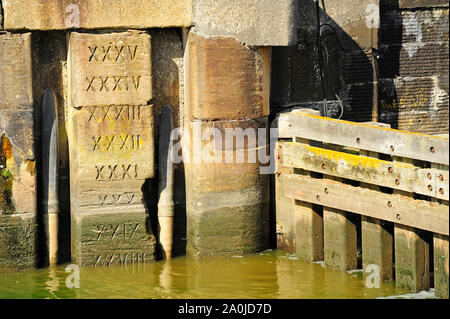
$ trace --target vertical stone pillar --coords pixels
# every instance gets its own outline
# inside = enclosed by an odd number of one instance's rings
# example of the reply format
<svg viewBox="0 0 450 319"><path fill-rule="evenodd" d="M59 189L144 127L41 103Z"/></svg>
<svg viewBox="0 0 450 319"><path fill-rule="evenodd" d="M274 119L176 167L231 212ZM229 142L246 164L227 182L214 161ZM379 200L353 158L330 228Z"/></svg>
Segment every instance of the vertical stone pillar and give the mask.
<svg viewBox="0 0 450 319"><path fill-rule="evenodd" d="M16 34L0 33L0 165L0 271L30 268L37 265L36 248L36 166L34 136L34 112L35 106L32 87L31 33Z"/></svg>
<svg viewBox="0 0 450 319"><path fill-rule="evenodd" d="M145 182L154 176L153 106L148 103L152 98L151 51L150 36L144 32L130 31L109 33L70 33L68 66L69 88L69 138L71 173L72 255L72 260L81 265L107 265L154 261L155 237L151 231Z"/></svg>
<svg viewBox="0 0 450 319"><path fill-rule="evenodd" d="M231 37L203 37L191 31L188 38L186 61L186 104L185 127L189 133L185 140L190 142L191 148L183 150L186 173L187 235L187 253L192 256L217 256L253 253L267 248L269 243L269 176L260 174L260 165L257 158L252 160L262 146L257 146L258 128L268 129L270 70L270 48L250 48ZM243 134L249 134L241 145L226 142L226 132L238 133L241 129ZM200 129L205 135L208 131L215 130L215 144L209 140L201 141ZM209 145L215 154L212 161L205 158L206 152L201 152ZM240 164L236 159L237 154L243 154L244 161Z"/></svg>

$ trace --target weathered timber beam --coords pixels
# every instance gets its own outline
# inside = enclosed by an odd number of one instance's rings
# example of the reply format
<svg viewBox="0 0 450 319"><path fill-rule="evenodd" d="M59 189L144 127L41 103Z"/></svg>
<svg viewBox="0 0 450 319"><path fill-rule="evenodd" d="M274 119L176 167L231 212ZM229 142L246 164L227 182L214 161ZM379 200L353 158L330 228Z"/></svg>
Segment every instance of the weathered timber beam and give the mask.
<svg viewBox="0 0 450 319"><path fill-rule="evenodd" d="M384 193L374 190L347 185L339 182L319 179L293 174L281 174L280 178L285 196L291 197L299 200L359 214L425 230L445 235L449 235L449 216L448 207L436 203L420 200L416 200L402 196Z"/></svg>
<svg viewBox="0 0 450 319"><path fill-rule="evenodd" d="M289 114L290 134L294 137L298 136L307 139L346 146L370 151L419 160L449 165L449 139L446 138L380 127L375 127L368 124L345 121L296 112Z"/></svg>
<svg viewBox="0 0 450 319"><path fill-rule="evenodd" d="M449 175L448 171L436 169L422 169L410 164L398 162L391 162L363 156L351 154L294 143L280 143L283 155L281 165L294 167L367 183L424 195L446 200L449 200Z"/></svg>

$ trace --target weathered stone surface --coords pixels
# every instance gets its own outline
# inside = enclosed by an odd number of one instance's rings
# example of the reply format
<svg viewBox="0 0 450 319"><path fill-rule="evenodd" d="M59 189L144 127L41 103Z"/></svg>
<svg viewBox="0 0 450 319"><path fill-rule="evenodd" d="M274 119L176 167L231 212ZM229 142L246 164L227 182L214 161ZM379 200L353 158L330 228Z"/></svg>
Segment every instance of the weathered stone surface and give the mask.
<svg viewBox="0 0 450 319"><path fill-rule="evenodd" d="M228 119L247 119L263 117L269 114L270 61L270 48L264 48L252 49L241 44L236 39L229 37L220 37L208 38L190 32L188 42L188 51L187 56L188 60L187 73L188 80L186 84L189 98L186 107L186 114L189 119Z"/></svg>
<svg viewBox="0 0 450 319"><path fill-rule="evenodd" d="M338 34L344 45L347 43L351 45L350 39L363 49L373 47L378 49L378 32L379 10L380 0L333 0L325 2L326 7L321 9L326 15L325 20L331 21L334 26L336 26Z"/></svg>
<svg viewBox="0 0 450 319"><path fill-rule="evenodd" d="M148 223L148 189L144 186L147 180L154 176L154 139L153 106L146 103L152 98L150 35L138 32L122 32L103 34L71 34L69 50L69 77L73 83L80 83L86 78L80 68L95 76L109 72L117 72L116 79L121 76L130 76L136 72L135 77L142 77L139 88L144 92L126 90L125 84L116 83L116 91L113 84L104 92L99 90L90 95L75 89L71 91L69 105L82 107L69 107L69 138L71 165L72 247L73 258L83 265L106 265L118 262L125 263L127 258L137 263L154 260L155 240ZM116 226L135 222L140 225L138 235L124 235L124 239L104 242L92 243L91 233L97 233L97 227L119 229L123 226ZM94 62L95 58L86 51L96 54L94 47L102 48L107 45L117 51L114 58L105 55L105 63L101 62L103 57ZM89 60L96 65L90 67Z"/></svg>
<svg viewBox="0 0 450 319"><path fill-rule="evenodd" d="M138 105L145 105L152 99L151 57L150 52L150 35L140 32L127 32L100 34L74 33L70 37L69 51L71 56L71 69L76 70L71 77L70 94L73 107L96 105L125 105L129 104Z"/></svg>
<svg viewBox="0 0 450 319"><path fill-rule="evenodd" d="M448 131L448 111L449 107L448 90L448 76L449 64L448 60L449 18L449 8L435 8L432 2L426 5L417 9L410 9L402 7L401 9L387 7L383 9L381 18L380 49L380 104L380 120L389 123L395 128L429 134L443 133Z"/></svg>
<svg viewBox="0 0 450 319"><path fill-rule="evenodd" d="M296 14L298 2L295 0L278 0L275 5L272 0L242 0L238 1L230 0L223 0L219 1L211 0L194 0L194 24L197 31L206 36L233 36L243 43L254 46L282 46L295 45L297 38L296 29L295 31Z"/></svg>
<svg viewBox="0 0 450 319"><path fill-rule="evenodd" d="M448 19L448 14L449 10L444 8L440 9L437 8L432 10L387 10L382 14L380 33L380 39L382 39L383 45L392 44L410 43L411 55L413 55L415 49L413 43L418 48L429 42L448 42L449 38Z"/></svg>
<svg viewBox="0 0 450 319"><path fill-rule="evenodd" d="M0 176L0 272L13 270L32 268L37 265L36 244L36 166L34 138L34 124L31 55L31 34L14 35L5 33L0 35Z"/></svg>
<svg viewBox="0 0 450 319"><path fill-rule="evenodd" d="M15 271L25 269L33 268L37 266L36 247L36 217L34 213L30 214L0 215L0 272L7 271Z"/></svg>
<svg viewBox="0 0 450 319"><path fill-rule="evenodd" d="M446 7L450 6L448 0L380 0L381 4L386 8L394 9L399 8L428 8L442 7Z"/></svg>
<svg viewBox="0 0 450 319"><path fill-rule="evenodd" d="M269 241L269 182L268 175L261 175L259 169L261 164L250 160L252 152L257 153L259 148L247 149L248 145L234 147L224 143L224 150L216 153L222 161L221 163L208 163L201 161L196 162L195 157L196 150L191 146L190 151L190 163L185 162L186 172L187 248L187 253L194 257L211 256L218 256L238 254L245 254L259 251L267 248ZM241 121L238 125L233 120L231 124L244 128L253 126L259 122L259 127L267 127L267 119ZM202 126L222 128L227 127L227 121L217 121L209 122L205 121ZM243 151L243 163L236 163L236 157L237 153ZM192 122L186 121L187 128L192 132ZM224 162L228 156L235 159L230 163ZM194 141L193 133L190 133L192 144ZM205 141L200 145L205 146Z"/></svg>
<svg viewBox="0 0 450 319"><path fill-rule="evenodd" d="M92 181L108 184L117 182L140 181L153 177L153 155L154 151L153 136L153 117L152 106L113 106L100 106L84 107L72 113L72 120L77 123L74 127L74 142L76 142L77 153L76 158L80 159L78 167L85 179L81 179L76 192L80 194L89 189ZM82 186L86 184L87 190Z"/></svg>
<svg viewBox="0 0 450 319"><path fill-rule="evenodd" d="M267 153L268 145L258 143L258 128L267 130L269 107L268 103L270 79L270 48L250 49L231 37L204 37L191 31L188 36L186 60L186 102L185 129L188 133L182 140L191 147L183 149L186 179L187 249L187 254L198 257L253 253L269 247L269 176L260 174L259 151ZM226 139L226 132L237 135L236 129L242 133L242 138L236 138L236 143ZM211 133L206 130L215 130L214 136L202 141L201 133L205 135Z"/></svg>
<svg viewBox="0 0 450 319"><path fill-rule="evenodd" d="M116 264L124 264L150 262L155 260L154 252L156 244L155 238L151 233L148 228L150 224L146 215L139 212L135 213L129 212L125 206L122 211L116 211L113 213L88 213L74 217L72 221L72 259L80 265L108 266Z"/></svg>
<svg viewBox="0 0 450 319"><path fill-rule="evenodd" d="M0 83L0 109L11 108L32 107L33 103L32 78L31 37L31 33L19 34L12 34L6 33L0 35L0 66L1 70Z"/></svg>
<svg viewBox="0 0 450 319"><path fill-rule="evenodd" d="M286 48L278 47L272 49L272 75L271 102L273 106L280 107L295 105L317 109L321 109L323 105L323 99L327 98L327 106L332 116L337 118L341 113L341 101L344 108L343 119L354 121L368 121L372 119L374 87L373 82L373 72L371 47L377 48L378 38L377 18L379 17L377 7L378 1L340 1L334 0L325 2L325 9L321 5L319 9L320 21L322 25L321 30L322 53L324 63L323 67L325 87L323 91L317 44L317 15L315 1L300 1L296 26L298 34L298 45Z"/></svg>
<svg viewBox="0 0 450 319"><path fill-rule="evenodd" d="M2 123L0 125L0 144L2 148L0 157L1 167L1 179L3 180L1 190L8 193L8 196L4 195L3 199L5 206L0 206L0 213L9 211L11 213L36 213L36 163L34 155L33 113L29 111L10 111L8 112L0 110L0 118ZM11 185L6 191L6 185Z"/></svg>
<svg viewBox="0 0 450 319"><path fill-rule="evenodd" d="M25 2L20 0L3 0L4 18L5 29L10 30L24 29L31 30L55 30L75 28L91 29L114 28L143 28L166 27L189 27L192 22L192 0L140 0L134 1L118 0L93 0L89 1L83 0L78 1L66 0L52 0L48 1L34 0Z"/></svg>
<svg viewBox="0 0 450 319"><path fill-rule="evenodd" d="M0 188L3 194L1 202L5 205L0 206L0 213L36 213L36 180L34 138L33 94L32 85L31 54L31 34L16 35L6 34L0 34L0 80L0 138L1 152L0 156L1 168L0 166L2 184Z"/></svg>

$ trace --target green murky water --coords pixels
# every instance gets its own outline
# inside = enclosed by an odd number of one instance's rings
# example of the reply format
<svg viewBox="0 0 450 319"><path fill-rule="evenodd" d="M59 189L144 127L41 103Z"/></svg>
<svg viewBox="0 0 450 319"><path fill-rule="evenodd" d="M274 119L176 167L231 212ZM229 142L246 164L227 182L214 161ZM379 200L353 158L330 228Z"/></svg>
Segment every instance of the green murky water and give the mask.
<svg viewBox="0 0 450 319"><path fill-rule="evenodd" d="M139 264L108 267L85 267L80 269L80 288L66 288L66 280L69 274L65 270L67 265L16 273L0 273L0 298L173 298L204 298L208 299L225 298L289 298L374 298L405 294L405 290L396 288L394 283L382 283L380 288L366 288L361 272L342 272L323 267L320 263L308 263L297 260L295 256L275 251L266 252L249 256L195 261L185 257L175 258L169 263L163 261L150 264Z"/></svg>

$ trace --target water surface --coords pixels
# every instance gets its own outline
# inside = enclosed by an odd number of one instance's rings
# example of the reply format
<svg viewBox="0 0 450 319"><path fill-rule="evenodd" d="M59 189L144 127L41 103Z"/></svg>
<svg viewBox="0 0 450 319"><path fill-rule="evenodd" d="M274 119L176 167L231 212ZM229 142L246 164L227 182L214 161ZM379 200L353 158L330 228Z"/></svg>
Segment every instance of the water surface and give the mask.
<svg viewBox="0 0 450 319"><path fill-rule="evenodd" d="M80 269L80 288L66 288L66 281L68 274L65 270L67 265L13 273L0 273L0 298L153 298L180 298L184 299L201 298L211 299L222 298L230 299L239 298L306 298L310 299L325 298L368 298L389 297L406 294L407 290L396 288L393 282L383 282L379 288L366 288L361 272L343 272L323 267L323 264L302 262L292 255L277 251L267 251L262 253L244 257L238 256L230 258L201 260L197 261L184 257L176 258L169 262L162 261L148 264L136 264L107 267L84 267ZM427 293L421 297L431 297L433 293Z"/></svg>

